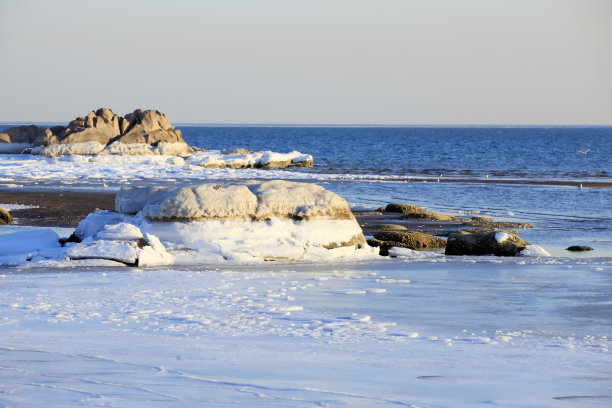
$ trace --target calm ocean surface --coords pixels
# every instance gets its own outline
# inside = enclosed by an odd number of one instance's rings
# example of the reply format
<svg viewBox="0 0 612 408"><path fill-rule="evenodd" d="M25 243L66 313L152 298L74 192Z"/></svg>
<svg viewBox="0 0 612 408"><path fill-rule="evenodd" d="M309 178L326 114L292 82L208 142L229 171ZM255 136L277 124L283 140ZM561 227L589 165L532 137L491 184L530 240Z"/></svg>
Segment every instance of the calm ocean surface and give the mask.
<svg viewBox="0 0 612 408"><path fill-rule="evenodd" d="M314 171L357 174L378 174L406 176L450 176L522 178L612 181L612 127L325 127L306 127L178 126L189 144L208 149L220 149L243 147L252 150L269 150L283 152L296 150L313 155L315 160ZM590 149L586 155L576 151Z"/></svg>

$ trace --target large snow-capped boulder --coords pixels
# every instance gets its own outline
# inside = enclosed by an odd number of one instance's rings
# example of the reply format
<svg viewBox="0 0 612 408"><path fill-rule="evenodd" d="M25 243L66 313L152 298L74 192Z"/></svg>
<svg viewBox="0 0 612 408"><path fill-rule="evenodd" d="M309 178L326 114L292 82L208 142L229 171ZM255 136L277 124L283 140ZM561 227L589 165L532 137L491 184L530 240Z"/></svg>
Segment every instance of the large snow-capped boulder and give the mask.
<svg viewBox="0 0 612 408"><path fill-rule="evenodd" d="M185 187L150 187L124 188L116 196L116 211L101 211L91 214L79 224L74 235L83 242L72 245L69 256L73 259L91 258L97 247L102 258L117 260L127 264L154 265L175 263L218 262L225 260L248 262L267 260L312 260L375 256L377 251L367 246L362 232L346 201L342 197L315 184L283 181L268 181L239 184L203 184ZM122 258L109 257L109 248L113 245ZM79 255L80 248L87 252L83 257ZM102 243L111 240L117 244Z"/></svg>

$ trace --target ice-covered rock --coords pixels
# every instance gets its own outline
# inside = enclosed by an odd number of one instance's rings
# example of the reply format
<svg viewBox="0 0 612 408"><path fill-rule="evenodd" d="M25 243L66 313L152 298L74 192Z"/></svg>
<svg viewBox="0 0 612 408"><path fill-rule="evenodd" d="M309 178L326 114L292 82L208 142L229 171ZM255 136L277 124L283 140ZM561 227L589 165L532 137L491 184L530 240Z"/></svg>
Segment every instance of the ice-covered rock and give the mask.
<svg viewBox="0 0 612 408"><path fill-rule="evenodd" d="M277 153L269 151L261 152L254 152L243 149L236 149L229 151L220 151L216 150L210 151L196 151L193 155L188 158L188 163L202 167L211 168L272 168L295 167L313 167L313 157L307 154L303 154L297 151L293 151L289 153Z"/></svg>
<svg viewBox="0 0 612 408"><path fill-rule="evenodd" d="M70 246L69 257L75 259L92 258L97 250L101 258L116 260L127 264L152 265L163 265L175 263L216 262L226 259L237 262L249 262L265 260L332 259L347 257L373 256L376 252L367 246L361 230L346 201L336 194L314 184L283 181L270 181L239 184L204 184L180 188L158 187L124 188L116 196L116 211L99 211L88 216L77 227L75 235L84 242ZM100 242L110 240L123 244L115 248L122 256L107 257L109 245ZM81 248L86 254L78 255Z"/></svg>

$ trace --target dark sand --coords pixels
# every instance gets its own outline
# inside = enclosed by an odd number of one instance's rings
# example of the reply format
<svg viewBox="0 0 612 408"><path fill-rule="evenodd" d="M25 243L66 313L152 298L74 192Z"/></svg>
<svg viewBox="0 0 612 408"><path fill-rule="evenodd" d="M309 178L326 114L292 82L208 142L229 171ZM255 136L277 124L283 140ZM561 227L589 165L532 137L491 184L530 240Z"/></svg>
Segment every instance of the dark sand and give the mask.
<svg viewBox="0 0 612 408"><path fill-rule="evenodd" d="M50 192L11 190L0 190L0 204L19 204L40 207L28 209L9 211L15 219L14 224L29 226L60 227L76 227L81 219L97 209L114 209L115 203L115 193L108 193Z"/></svg>

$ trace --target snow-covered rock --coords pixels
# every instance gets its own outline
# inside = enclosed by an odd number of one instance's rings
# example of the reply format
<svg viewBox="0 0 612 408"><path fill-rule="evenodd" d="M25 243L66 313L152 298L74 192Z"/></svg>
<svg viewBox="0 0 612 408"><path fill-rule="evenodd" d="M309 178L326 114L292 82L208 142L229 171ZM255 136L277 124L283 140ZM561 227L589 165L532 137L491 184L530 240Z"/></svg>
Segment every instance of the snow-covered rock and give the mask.
<svg viewBox="0 0 612 408"><path fill-rule="evenodd" d="M180 156L180 160L168 164L185 165L198 166L210 168L262 168L313 167L313 156L295 151L289 153L263 152L254 152L243 149L237 149L230 151L208 151L191 147L185 143L181 131L171 125L166 115L155 110L146 110L138 109L122 117L117 115L107 108L101 108L83 117L78 117L65 126L56 126L48 129L32 125L15 127L0 132L0 153L16 154L24 152L49 157L56 157L77 155L96 156L102 155L125 156Z"/></svg>
<svg viewBox="0 0 612 408"><path fill-rule="evenodd" d="M269 151L259 152L246 151L241 149L230 151L221 151L217 150L207 151L197 151L186 160L190 164L208 168L272 168L295 167L313 167L313 157L307 154L303 154L297 151L293 151L289 153L278 153Z"/></svg>
<svg viewBox="0 0 612 408"><path fill-rule="evenodd" d="M315 184L280 181L269 181L227 185L207 184L178 188L156 187L124 188L116 196L116 211L98 211L83 219L75 231L75 236L84 242L71 245L68 255L71 259L89 259L98 251L99 257L142 266L221 261L248 262L267 260L318 260L375 256L377 251L367 246L361 230L347 203L342 197Z"/></svg>

